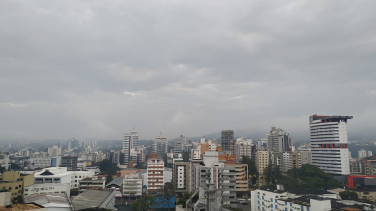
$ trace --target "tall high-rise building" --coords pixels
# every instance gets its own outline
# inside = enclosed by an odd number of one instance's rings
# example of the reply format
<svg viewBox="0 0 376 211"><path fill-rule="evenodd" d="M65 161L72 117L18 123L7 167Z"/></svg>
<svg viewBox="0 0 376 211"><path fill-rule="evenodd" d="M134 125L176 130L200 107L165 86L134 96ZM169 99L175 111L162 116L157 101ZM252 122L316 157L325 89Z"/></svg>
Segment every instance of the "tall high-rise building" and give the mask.
<svg viewBox="0 0 376 211"><path fill-rule="evenodd" d="M230 153L228 154L234 155L234 131L232 130L222 130L221 134L222 150L223 152Z"/></svg>
<svg viewBox="0 0 376 211"><path fill-rule="evenodd" d="M255 161L256 167L260 175L264 174L265 167L266 168L267 168L269 164L269 152L267 151L258 151L256 152Z"/></svg>
<svg viewBox="0 0 376 211"><path fill-rule="evenodd" d="M162 158L158 158L157 155L152 153L147 163L147 182L148 194L154 194L158 192L164 185L164 162Z"/></svg>
<svg viewBox="0 0 376 211"><path fill-rule="evenodd" d="M67 170L70 171L77 171L77 165L78 157L76 156L64 156L62 157L61 158L61 162L60 167L67 167Z"/></svg>
<svg viewBox="0 0 376 211"><path fill-rule="evenodd" d="M347 124L347 120L354 118L351 116L322 116L314 115L309 117L310 131L311 142L312 162L313 165L317 165L321 169L326 172L338 175L350 175L350 168L349 163L350 153L348 149Z"/></svg>
<svg viewBox="0 0 376 211"><path fill-rule="evenodd" d="M245 138L243 137L239 137L241 138L238 138L236 143L235 146L235 162L237 163L241 163L242 157L243 156L247 156L251 158L252 156L252 141Z"/></svg>
<svg viewBox="0 0 376 211"><path fill-rule="evenodd" d="M184 147L187 143L187 139L182 135L181 136L175 139L174 148L174 158L179 158L180 155L180 158L183 151L183 145Z"/></svg>
<svg viewBox="0 0 376 211"><path fill-rule="evenodd" d="M280 128L272 127L268 134L267 135L267 146L270 151L277 152L281 152L292 151L293 141L291 136Z"/></svg>
<svg viewBox="0 0 376 211"><path fill-rule="evenodd" d="M157 153L157 156L163 159L166 159L167 157L167 153L168 145L167 138L165 137L163 137L162 132L161 132L159 137L156 137L154 147L154 153Z"/></svg>
<svg viewBox="0 0 376 211"><path fill-rule="evenodd" d="M123 137L123 146L124 160L124 164L127 165L131 157L131 149L136 149L138 146L138 131L137 133L133 127L129 134L124 134Z"/></svg>

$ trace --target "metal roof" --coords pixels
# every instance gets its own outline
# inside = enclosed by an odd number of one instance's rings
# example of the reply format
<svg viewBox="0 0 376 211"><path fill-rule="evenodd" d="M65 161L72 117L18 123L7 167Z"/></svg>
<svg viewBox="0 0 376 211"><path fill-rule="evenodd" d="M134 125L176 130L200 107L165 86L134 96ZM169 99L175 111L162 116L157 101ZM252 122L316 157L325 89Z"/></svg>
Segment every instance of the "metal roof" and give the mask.
<svg viewBox="0 0 376 211"><path fill-rule="evenodd" d="M114 184L118 186L120 186L124 183L123 182L124 177L119 177L113 180L109 183L106 185L106 187Z"/></svg>

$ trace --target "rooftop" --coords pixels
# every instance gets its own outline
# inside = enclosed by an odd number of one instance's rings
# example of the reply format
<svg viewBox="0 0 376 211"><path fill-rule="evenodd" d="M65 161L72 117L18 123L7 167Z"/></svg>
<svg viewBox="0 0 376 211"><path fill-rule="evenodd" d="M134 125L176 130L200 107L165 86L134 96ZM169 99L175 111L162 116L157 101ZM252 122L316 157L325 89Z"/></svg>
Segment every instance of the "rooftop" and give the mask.
<svg viewBox="0 0 376 211"><path fill-rule="evenodd" d="M113 191L105 190L87 190L82 193L74 198L72 201L73 205L76 210L80 210L92 208L99 208L108 197L110 197Z"/></svg>
<svg viewBox="0 0 376 211"><path fill-rule="evenodd" d="M65 194L61 193L54 193L52 194L44 194L32 195L28 195L24 196L25 201L26 203L33 202L37 204L41 205L45 207L70 207L68 200Z"/></svg>
<svg viewBox="0 0 376 211"><path fill-rule="evenodd" d="M282 190L278 190L273 188L271 189L258 189L258 190L271 192L274 193L284 193L288 191Z"/></svg>
<svg viewBox="0 0 376 211"><path fill-rule="evenodd" d="M310 201L312 199L321 201L330 200L331 202L331 210L334 211L340 210L344 208L355 208L353 207L340 202L338 200L327 198L320 197L312 195L305 195L307 196L302 196L297 198L281 199L279 199L279 200L301 205L306 206L311 206Z"/></svg>
<svg viewBox="0 0 376 211"><path fill-rule="evenodd" d="M307 188L298 187L294 187L292 188L286 189L286 191L293 194L302 195L317 195L330 194L334 194L336 193L329 192L326 190L315 189Z"/></svg>
<svg viewBox="0 0 376 211"><path fill-rule="evenodd" d="M124 183L123 182L124 177L119 177L113 180L108 184L105 186L109 186L114 184L115 185L120 186Z"/></svg>

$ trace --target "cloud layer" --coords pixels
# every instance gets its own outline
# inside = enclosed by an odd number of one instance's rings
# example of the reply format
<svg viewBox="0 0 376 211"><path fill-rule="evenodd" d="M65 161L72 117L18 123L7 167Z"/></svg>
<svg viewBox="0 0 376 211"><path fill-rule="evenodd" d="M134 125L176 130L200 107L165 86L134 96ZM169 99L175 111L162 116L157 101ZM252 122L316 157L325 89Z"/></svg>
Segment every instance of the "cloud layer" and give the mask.
<svg viewBox="0 0 376 211"><path fill-rule="evenodd" d="M354 119L349 122L349 136L363 138L372 134L374 127L376 96L376 30L374 26L376 2L370 1L347 2L341 1L233 1L229 2L213 1L35 1L12 1L0 1L0 59L2 66L0 70L0 140L19 140L64 139L72 137L83 139L119 139L134 126L140 133L140 139L151 139L159 135L160 130L171 139L181 134L188 136L199 136L225 129L245 129L267 132L272 125L282 128L299 139L308 139L308 117L313 114L344 115L353 115Z"/></svg>

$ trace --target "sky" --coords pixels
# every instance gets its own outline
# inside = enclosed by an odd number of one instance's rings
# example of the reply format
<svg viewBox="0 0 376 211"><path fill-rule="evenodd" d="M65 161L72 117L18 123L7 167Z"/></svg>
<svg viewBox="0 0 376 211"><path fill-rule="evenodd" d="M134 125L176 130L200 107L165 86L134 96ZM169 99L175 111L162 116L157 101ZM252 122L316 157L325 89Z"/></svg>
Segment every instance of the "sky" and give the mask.
<svg viewBox="0 0 376 211"><path fill-rule="evenodd" d="M376 114L376 12L376 1L302 1L298 0L282 1L193 1L146 0L142 1L68 1L31 1L5 0L0 2L0 140L35 140L58 139L119 140L134 127L139 133L139 139L154 139L161 131L169 139L182 135L189 137L197 137L227 129L248 131L251 139L253 134L266 134L272 126L282 128L298 140L309 139L308 117L314 114L355 116L348 123L348 134L354 139L370 138L376 140L374 135Z"/></svg>

